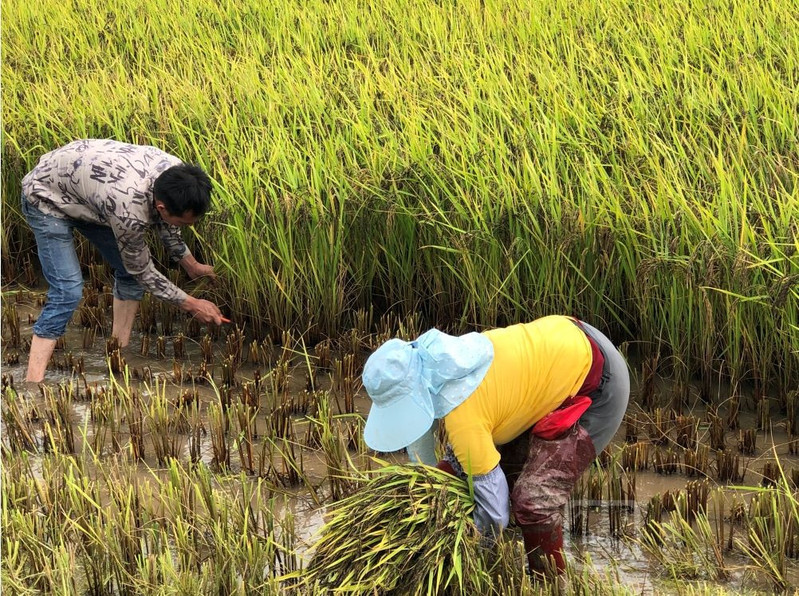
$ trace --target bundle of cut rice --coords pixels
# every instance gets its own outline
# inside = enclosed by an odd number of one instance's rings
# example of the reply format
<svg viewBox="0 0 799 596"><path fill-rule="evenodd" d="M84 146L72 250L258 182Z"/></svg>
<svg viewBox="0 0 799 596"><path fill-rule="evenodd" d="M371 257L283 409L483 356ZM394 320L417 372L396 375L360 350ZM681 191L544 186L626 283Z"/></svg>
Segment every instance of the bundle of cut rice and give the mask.
<svg viewBox="0 0 799 596"><path fill-rule="evenodd" d="M472 522L473 499L466 482L434 468L423 466L388 466L372 472L355 493L331 506L328 518L313 548L313 556L303 575L305 585L321 591L374 594L486 594L489 577L479 534Z"/></svg>

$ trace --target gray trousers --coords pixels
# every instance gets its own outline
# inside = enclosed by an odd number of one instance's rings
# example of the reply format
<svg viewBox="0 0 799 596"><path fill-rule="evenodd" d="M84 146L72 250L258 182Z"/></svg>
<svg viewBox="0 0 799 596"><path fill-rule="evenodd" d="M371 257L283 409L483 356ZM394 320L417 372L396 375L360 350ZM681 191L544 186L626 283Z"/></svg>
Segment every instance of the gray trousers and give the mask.
<svg viewBox="0 0 799 596"><path fill-rule="evenodd" d="M599 388L591 395L593 402L579 420L579 424L587 431L594 445L597 456L608 445L620 426L628 405L630 390L630 376L626 361L618 350L608 338L598 330L585 322L581 322L585 331L598 345L605 359L605 364Z"/></svg>
<svg viewBox="0 0 799 596"><path fill-rule="evenodd" d="M597 344L606 360L599 387L591 393L592 403L577 422L583 432L578 434L592 444L595 453L586 459L581 455L579 464L587 466L610 442L620 426L628 404L630 389L630 378L627 365L622 355L605 335L593 327L581 321L583 329ZM500 465L505 473L511 491L526 467L526 475L534 479L527 483L530 487L537 486L536 491L530 491L532 495L540 495L542 491L547 492L536 478L541 470L561 467L565 471L568 466L563 462L557 463L555 457L547 456L546 453L573 452L562 457L576 456L577 445L566 446L576 440L574 432L559 441L550 442L534 437L529 430L512 441L498 447L501 456ZM571 488L567 478L561 478L560 486L569 488L564 494L568 497L568 492ZM577 480L582 471L575 468L573 481Z"/></svg>
<svg viewBox="0 0 799 596"><path fill-rule="evenodd" d="M609 443L620 426L628 404L630 385L629 371L623 357L607 337L592 326L582 323L584 330L597 344L606 360L599 386L591 395L592 403L568 434L553 440L545 440L528 432L500 449L502 457L500 463L509 483L514 519L526 532L550 533L560 536L564 509L574 485L593 460ZM527 447L521 471L519 465L520 449Z"/></svg>

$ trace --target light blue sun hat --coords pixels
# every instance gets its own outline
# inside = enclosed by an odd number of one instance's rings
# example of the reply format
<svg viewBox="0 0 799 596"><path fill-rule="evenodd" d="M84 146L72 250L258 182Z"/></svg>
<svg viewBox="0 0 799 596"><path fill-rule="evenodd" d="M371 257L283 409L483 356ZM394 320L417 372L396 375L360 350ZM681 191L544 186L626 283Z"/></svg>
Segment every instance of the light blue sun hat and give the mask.
<svg viewBox="0 0 799 596"><path fill-rule="evenodd" d="M370 448L384 452L396 451L412 444L430 429L434 419L442 418L469 397L482 381L493 360L493 344L483 334L471 333L457 337L446 334L436 329L431 329L412 342L394 339L383 344L367 359L362 376L363 385L373 402L364 429L364 440Z"/></svg>

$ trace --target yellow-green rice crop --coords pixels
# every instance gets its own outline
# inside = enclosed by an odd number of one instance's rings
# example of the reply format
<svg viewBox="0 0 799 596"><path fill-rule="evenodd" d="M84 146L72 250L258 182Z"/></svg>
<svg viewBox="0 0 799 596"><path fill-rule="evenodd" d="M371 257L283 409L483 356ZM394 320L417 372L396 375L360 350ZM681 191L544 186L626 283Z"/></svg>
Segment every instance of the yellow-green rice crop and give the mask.
<svg viewBox="0 0 799 596"><path fill-rule="evenodd" d="M429 594L487 594L491 585L488 560L481 551L479 534L472 522L470 513L474 505L467 483L437 469L420 466L387 466L375 471L348 497L333 504L328 512L329 517L313 547L313 556L303 575L303 581L316 589L326 589L332 593Z"/></svg>
<svg viewBox="0 0 799 596"><path fill-rule="evenodd" d="M156 145L208 168L217 183L217 207L196 234L196 247L226 275L218 296L263 334L292 327L311 331L311 339L346 328L355 307L424 312L427 323L456 329L506 324L556 312L578 315L611 331L616 341L635 340L645 353L662 352L669 373L754 381L784 395L799 377L799 219L797 131L799 108L799 6L795 0L715 0L662 2L475 0L435 2L431 0L233 1L198 0L38 1L9 0L3 3L3 272L10 276L30 251L31 239L18 216L19 180L42 153L77 137L107 137Z"/></svg>

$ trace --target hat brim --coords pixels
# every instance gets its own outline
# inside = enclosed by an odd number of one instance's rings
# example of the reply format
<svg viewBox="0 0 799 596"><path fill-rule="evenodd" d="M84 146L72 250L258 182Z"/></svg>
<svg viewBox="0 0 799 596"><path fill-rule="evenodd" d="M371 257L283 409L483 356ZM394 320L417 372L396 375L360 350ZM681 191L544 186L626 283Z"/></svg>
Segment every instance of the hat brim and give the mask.
<svg viewBox="0 0 799 596"><path fill-rule="evenodd" d="M418 439L429 430L433 423L433 415L416 403L412 397L409 395L385 407L378 407L373 403L364 428L364 440L371 449L382 452L390 452L397 451L406 447Z"/></svg>

